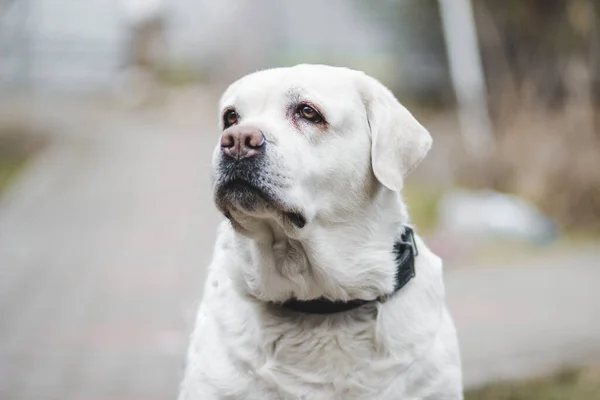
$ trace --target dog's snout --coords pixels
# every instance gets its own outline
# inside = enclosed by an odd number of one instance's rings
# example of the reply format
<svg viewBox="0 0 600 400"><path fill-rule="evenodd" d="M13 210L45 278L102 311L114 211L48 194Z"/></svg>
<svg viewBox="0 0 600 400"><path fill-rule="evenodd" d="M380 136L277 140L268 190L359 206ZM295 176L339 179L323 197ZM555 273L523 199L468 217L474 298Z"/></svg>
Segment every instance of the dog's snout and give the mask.
<svg viewBox="0 0 600 400"><path fill-rule="evenodd" d="M224 154L229 157L238 159L243 158L249 158L259 155L263 150L265 146L265 138L262 132L258 129L250 127L234 127L227 130L221 137L221 149Z"/></svg>

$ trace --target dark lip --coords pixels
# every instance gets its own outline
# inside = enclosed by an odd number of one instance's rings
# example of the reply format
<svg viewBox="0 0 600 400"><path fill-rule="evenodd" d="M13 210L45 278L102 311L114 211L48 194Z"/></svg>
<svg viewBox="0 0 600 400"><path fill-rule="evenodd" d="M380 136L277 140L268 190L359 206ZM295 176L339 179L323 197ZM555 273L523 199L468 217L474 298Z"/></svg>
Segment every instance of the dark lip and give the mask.
<svg viewBox="0 0 600 400"><path fill-rule="evenodd" d="M270 193L267 188L260 187L255 183L248 180L236 177L221 182L216 188L215 197L218 206L225 212L228 207L225 205L235 198L236 193L258 197L262 201L272 207L281 209L282 205L275 196Z"/></svg>
<svg viewBox="0 0 600 400"><path fill-rule="evenodd" d="M294 210L287 210L281 202L277 200L270 194L267 191L248 181L243 179L236 178L228 181L221 185L221 186L217 191L217 196L220 197L226 196L229 191L242 190L248 191L258 196L273 207L281 210L285 216L291 223L299 228L303 228L307 222L303 214ZM225 209L222 210L227 218L230 218L230 212Z"/></svg>
<svg viewBox="0 0 600 400"><path fill-rule="evenodd" d="M222 185L221 191L229 191L239 189L246 190L254 193L260 196L265 200L272 201L271 196L268 195L265 190L256 185L251 182L242 179L236 178L228 181Z"/></svg>

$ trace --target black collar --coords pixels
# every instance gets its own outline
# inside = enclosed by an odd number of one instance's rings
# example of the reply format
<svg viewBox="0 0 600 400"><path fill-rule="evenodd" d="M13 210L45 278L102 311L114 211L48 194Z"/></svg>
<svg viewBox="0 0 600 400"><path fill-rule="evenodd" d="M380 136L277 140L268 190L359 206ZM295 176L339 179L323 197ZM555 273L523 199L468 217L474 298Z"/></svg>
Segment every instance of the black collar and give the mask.
<svg viewBox="0 0 600 400"><path fill-rule="evenodd" d="M293 299L287 301L280 304L281 307L297 312L312 314L330 314L337 313L354 309L368 303L378 301L382 302L397 292L407 284L415 275L415 258L418 254L413 231L408 225L398 241L394 243L393 251L397 265L394 289L392 293L384 295L372 300L357 299L346 301L333 301L322 298L304 301Z"/></svg>

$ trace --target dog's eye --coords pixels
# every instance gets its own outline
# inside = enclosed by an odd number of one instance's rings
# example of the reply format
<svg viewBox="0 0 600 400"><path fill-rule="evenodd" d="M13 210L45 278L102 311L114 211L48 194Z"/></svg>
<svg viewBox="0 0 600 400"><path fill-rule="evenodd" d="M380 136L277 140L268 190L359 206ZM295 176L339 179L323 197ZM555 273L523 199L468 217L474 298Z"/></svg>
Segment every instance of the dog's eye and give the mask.
<svg viewBox="0 0 600 400"><path fill-rule="evenodd" d="M227 128L233 125L238 122L239 117L236 111L232 109L229 110L224 113L223 118L224 127Z"/></svg>
<svg viewBox="0 0 600 400"><path fill-rule="evenodd" d="M298 108L299 115L303 118L311 122L315 123L319 123L323 121L323 119L321 115L313 108L305 104L301 104Z"/></svg>

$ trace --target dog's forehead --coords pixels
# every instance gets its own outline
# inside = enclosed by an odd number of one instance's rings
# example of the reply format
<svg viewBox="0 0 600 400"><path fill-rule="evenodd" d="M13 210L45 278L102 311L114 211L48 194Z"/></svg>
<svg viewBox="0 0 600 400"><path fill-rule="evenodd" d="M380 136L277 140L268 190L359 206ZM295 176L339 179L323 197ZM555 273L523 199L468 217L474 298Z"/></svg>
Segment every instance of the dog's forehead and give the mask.
<svg viewBox="0 0 600 400"><path fill-rule="evenodd" d="M239 102L264 100L271 98L279 101L286 97L290 99L299 98L305 98L323 101L336 101L340 99L346 99L356 93L354 81L358 72L349 69L318 65L300 65L293 67L271 69L257 72L246 76L233 83L224 93L221 100L221 107L225 107Z"/></svg>

